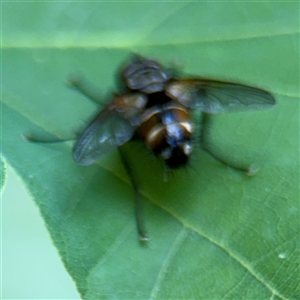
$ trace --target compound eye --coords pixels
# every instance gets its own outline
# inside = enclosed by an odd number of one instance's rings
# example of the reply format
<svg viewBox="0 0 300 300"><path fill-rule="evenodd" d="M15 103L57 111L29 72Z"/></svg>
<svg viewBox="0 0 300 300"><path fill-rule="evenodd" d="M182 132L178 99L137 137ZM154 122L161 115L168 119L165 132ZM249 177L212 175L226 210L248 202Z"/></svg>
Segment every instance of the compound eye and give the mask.
<svg viewBox="0 0 300 300"><path fill-rule="evenodd" d="M123 78L126 84L129 89L134 90L140 91L144 93L149 94L163 91L166 82L170 79L170 75L167 71L163 69L161 65L160 65L154 61L144 59L140 59L137 61L133 62L127 66L123 72Z"/></svg>

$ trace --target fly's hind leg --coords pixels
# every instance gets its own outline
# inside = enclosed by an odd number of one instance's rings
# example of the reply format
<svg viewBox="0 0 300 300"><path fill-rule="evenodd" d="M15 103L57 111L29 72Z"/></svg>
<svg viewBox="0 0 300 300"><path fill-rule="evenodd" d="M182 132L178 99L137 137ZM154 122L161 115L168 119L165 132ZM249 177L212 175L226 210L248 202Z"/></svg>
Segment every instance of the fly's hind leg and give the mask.
<svg viewBox="0 0 300 300"><path fill-rule="evenodd" d="M140 193L138 188L137 183L133 175L132 170L128 161L127 157L122 149L120 147L118 148L121 159L127 174L134 189L135 193L134 211L135 215L136 225L140 241L143 243L147 242L149 239L146 233L144 222L143 204L143 200Z"/></svg>
<svg viewBox="0 0 300 300"><path fill-rule="evenodd" d="M208 133L210 122L211 115L207 113L202 113L202 121L201 119L202 126L200 134L201 134L200 138L202 151L203 150L219 162L231 168L244 172L248 175L253 175L256 171L249 166L245 167L246 166L239 166L231 163L218 156L209 148L208 137Z"/></svg>

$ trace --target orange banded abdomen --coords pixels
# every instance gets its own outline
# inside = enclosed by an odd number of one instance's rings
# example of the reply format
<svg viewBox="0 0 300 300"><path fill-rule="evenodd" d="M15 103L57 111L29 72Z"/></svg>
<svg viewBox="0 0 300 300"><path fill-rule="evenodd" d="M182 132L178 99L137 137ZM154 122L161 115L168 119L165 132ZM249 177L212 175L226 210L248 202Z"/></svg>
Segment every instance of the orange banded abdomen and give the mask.
<svg viewBox="0 0 300 300"><path fill-rule="evenodd" d="M139 128L138 133L149 149L153 151L155 155L162 157L171 168L176 168L186 164L192 151L191 141L193 132L193 124L191 123L189 111L181 105L175 104L172 105L168 104L163 106L157 106L147 109L142 117L142 122Z"/></svg>

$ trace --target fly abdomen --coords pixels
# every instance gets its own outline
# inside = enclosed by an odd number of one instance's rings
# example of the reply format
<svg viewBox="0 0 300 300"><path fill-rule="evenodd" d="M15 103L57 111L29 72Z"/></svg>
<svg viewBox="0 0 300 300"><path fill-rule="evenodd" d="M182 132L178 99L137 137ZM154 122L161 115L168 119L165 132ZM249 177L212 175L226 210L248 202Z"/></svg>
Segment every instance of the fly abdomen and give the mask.
<svg viewBox="0 0 300 300"><path fill-rule="evenodd" d="M154 154L162 158L170 168L174 169L186 165L189 157L192 151L192 147L191 142L193 130L193 126L190 120L189 112L183 107L175 103L169 103L163 106L156 106L148 109L143 116L143 121L138 132L148 148L153 151Z"/></svg>

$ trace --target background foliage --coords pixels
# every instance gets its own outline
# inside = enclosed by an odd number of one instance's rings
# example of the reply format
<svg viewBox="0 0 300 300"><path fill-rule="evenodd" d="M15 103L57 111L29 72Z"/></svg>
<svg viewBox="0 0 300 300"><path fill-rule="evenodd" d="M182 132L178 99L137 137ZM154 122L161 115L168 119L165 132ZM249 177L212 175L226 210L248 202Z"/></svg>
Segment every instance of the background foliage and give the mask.
<svg viewBox="0 0 300 300"><path fill-rule="evenodd" d="M53 240L68 271L75 281L78 289L84 299L276 299L299 299L299 156L299 3L252 2L150 3L70 3L66 2L12 3L2 3L2 108L3 138L2 151L6 160L16 171L38 206ZM70 156L72 143L39 145L25 142L20 135L33 132L42 136L69 137L79 131L99 108L63 85L69 72L79 72L101 89L105 101L107 92L115 89L114 74L133 51L154 58L170 65L175 64L187 73L244 83L273 91L278 103L274 110L216 116L212 128L212 140L217 150L229 159L243 164L252 163L260 168L260 172L251 178L224 167L200 151L196 151L190 168L175 173L164 183L162 165L138 143L130 143L124 147L130 154L132 165L146 204L146 221L151 240L145 248L138 244L133 217L133 192L116 152L109 154L92 167L82 167L75 164Z"/></svg>

